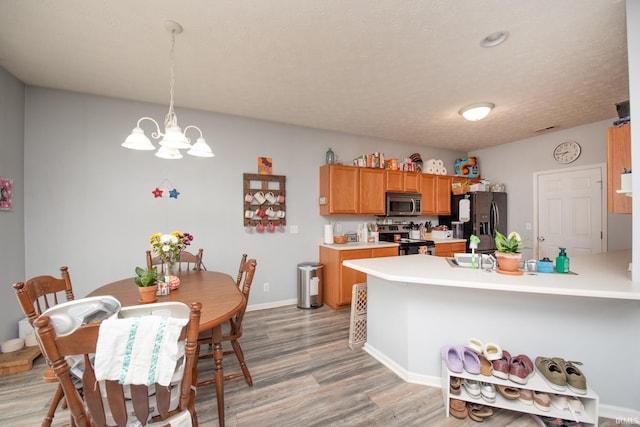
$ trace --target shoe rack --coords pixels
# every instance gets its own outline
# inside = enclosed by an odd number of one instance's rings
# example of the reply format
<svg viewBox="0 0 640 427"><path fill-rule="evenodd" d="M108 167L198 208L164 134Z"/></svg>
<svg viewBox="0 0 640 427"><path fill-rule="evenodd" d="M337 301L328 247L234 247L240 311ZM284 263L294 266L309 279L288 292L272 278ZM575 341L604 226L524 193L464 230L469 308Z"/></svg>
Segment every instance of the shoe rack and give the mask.
<svg viewBox="0 0 640 427"><path fill-rule="evenodd" d="M570 411L563 411L551 405L550 411L539 410L535 405L527 405L517 400L509 400L497 393L496 401L492 403L487 402L481 397L475 398L467 394L465 386L461 385L460 395L451 394L449 385L452 377L467 379L498 385L503 385L553 394L579 397L584 405L584 412L578 416L584 427L598 427L598 411L599 397L589 386L585 395L578 394L568 390L560 392L553 389L549 386L539 373L535 372L524 386L511 381L502 379L492 376L487 376L479 374L470 374L465 371L458 373L451 372L443 360L442 365L442 392L446 416L449 417L449 399L456 399L468 402L478 403L487 406L548 417L556 417L571 420L573 416Z"/></svg>

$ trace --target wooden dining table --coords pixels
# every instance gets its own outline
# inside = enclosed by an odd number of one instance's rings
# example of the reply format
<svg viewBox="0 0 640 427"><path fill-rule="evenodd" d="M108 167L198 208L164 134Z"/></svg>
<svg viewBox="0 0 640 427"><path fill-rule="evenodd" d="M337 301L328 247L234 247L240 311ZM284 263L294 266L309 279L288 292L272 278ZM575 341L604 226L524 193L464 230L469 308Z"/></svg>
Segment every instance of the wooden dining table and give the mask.
<svg viewBox="0 0 640 427"><path fill-rule="evenodd" d="M235 315L242 307L244 303L244 298L233 278L225 273L208 271L183 271L178 274L181 283L178 289L171 291L169 295L157 297L157 302L181 302L188 305L194 302L200 302L202 306L199 329L201 331L213 330L213 354L219 425L224 427L224 383L222 339L222 323ZM140 296L133 277L103 285L86 296L95 296L110 295L119 300L123 307L138 305Z"/></svg>

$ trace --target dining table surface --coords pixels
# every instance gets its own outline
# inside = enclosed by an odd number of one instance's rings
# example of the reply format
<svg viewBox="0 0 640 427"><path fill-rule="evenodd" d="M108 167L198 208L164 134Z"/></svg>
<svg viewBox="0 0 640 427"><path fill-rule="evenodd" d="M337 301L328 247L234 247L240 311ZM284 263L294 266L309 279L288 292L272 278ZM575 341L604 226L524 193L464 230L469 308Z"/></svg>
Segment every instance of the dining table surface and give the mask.
<svg viewBox="0 0 640 427"><path fill-rule="evenodd" d="M234 279L229 275L221 272L188 270L179 272L180 286L167 295L157 296L156 302L181 302L189 305L194 302L202 303L199 331L213 330L213 352L215 380L217 397L219 426L224 427L224 377L222 361L222 323L231 318L240 311L244 304L244 298ZM94 290L86 296L95 296L110 295L118 299L123 307L138 305L140 296L133 277L106 284Z"/></svg>

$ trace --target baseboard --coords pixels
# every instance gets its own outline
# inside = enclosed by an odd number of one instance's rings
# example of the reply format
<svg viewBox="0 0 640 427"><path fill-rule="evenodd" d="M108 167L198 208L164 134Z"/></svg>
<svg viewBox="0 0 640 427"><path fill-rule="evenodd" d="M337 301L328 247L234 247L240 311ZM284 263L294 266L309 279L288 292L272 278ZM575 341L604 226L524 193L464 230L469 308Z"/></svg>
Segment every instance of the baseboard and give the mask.
<svg viewBox="0 0 640 427"><path fill-rule="evenodd" d="M246 311L252 311L261 310L280 307L289 305L293 305L297 304L297 299L292 299L288 300L285 300L266 303L248 305Z"/></svg>
<svg viewBox="0 0 640 427"><path fill-rule="evenodd" d="M616 421L616 425L640 425L640 411L635 410L628 408L619 407L611 405L600 404L598 408L599 413L597 414L601 417L612 419Z"/></svg>

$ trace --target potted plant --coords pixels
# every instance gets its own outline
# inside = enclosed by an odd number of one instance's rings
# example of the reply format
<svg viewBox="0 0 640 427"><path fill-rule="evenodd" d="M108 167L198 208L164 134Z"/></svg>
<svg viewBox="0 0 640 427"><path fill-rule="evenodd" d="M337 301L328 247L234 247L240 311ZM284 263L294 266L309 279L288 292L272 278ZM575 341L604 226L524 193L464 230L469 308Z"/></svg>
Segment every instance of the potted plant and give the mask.
<svg viewBox="0 0 640 427"><path fill-rule="evenodd" d="M157 268L155 266L150 269L140 268L142 267L136 267L135 271L136 273L135 282L138 287L140 295L140 303L144 303L153 302L157 299L156 295L158 286L157 283L159 279Z"/></svg>
<svg viewBox="0 0 640 427"><path fill-rule="evenodd" d="M520 252L522 241L520 235L516 232L512 232L506 237L496 230L495 241L497 250L495 254L498 264L497 272L508 274L518 274L522 272L518 270L522 255Z"/></svg>

